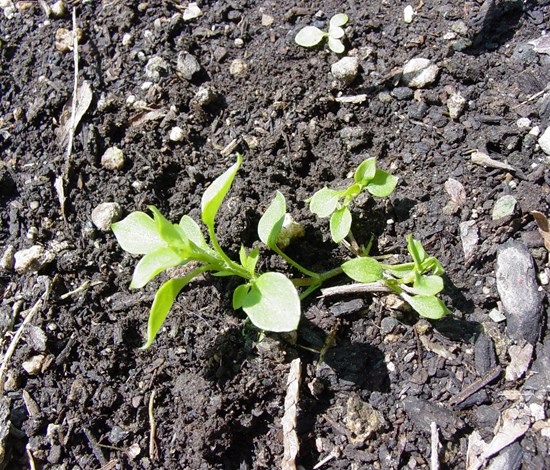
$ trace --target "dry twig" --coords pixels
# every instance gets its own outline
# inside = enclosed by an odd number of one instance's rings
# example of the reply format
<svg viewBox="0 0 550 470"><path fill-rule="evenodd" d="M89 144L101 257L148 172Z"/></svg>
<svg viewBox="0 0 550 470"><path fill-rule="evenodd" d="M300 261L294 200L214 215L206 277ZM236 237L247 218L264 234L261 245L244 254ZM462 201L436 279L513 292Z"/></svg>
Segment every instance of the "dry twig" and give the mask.
<svg viewBox="0 0 550 470"><path fill-rule="evenodd" d="M155 460L158 456L158 450L156 444L156 425L154 417L154 401L156 393L153 389L149 400L148 411L150 427L149 457L151 460Z"/></svg>
<svg viewBox="0 0 550 470"><path fill-rule="evenodd" d="M291 362L290 369L287 381L287 391L284 404L285 412L282 421L284 448L284 453L281 465L281 470L296 470L296 465L295 460L299 450L299 442L296 430L297 405L299 397L299 389L301 378L301 360L298 358Z"/></svg>

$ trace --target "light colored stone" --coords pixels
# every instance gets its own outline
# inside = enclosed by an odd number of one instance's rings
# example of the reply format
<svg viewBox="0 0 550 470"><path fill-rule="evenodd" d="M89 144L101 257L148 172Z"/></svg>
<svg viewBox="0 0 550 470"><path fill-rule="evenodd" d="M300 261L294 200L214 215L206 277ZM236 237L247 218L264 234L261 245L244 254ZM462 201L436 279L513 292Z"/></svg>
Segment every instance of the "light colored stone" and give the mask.
<svg viewBox="0 0 550 470"><path fill-rule="evenodd" d="M429 59L423 58L413 58L404 65L401 81L403 84L412 88L422 88L434 82L436 79L439 72L439 67L431 62Z"/></svg>
<svg viewBox="0 0 550 470"><path fill-rule="evenodd" d="M186 52L180 52L178 55L177 64L176 68L178 73L185 79L189 81L192 79L193 75L200 71L201 69L200 63L198 61L193 55Z"/></svg>
<svg viewBox="0 0 550 470"><path fill-rule="evenodd" d="M169 139L170 141L177 142L181 142L185 137L185 132L180 127L176 126L170 130Z"/></svg>
<svg viewBox="0 0 550 470"><path fill-rule="evenodd" d="M55 38L55 46L57 50L61 52L66 53L73 50L74 42L73 35L72 31L64 28L60 28L56 31ZM76 33L77 43L81 42L83 35L82 29L77 28Z"/></svg>
<svg viewBox="0 0 550 470"><path fill-rule="evenodd" d="M101 159L102 166L109 170L120 170L124 166L125 160L123 151L116 147L111 147L106 150Z"/></svg>
<svg viewBox="0 0 550 470"><path fill-rule="evenodd" d="M183 13L183 17L184 21L189 21L193 19L195 19L199 17L203 14L202 11L195 1L188 4Z"/></svg>
<svg viewBox="0 0 550 470"><path fill-rule="evenodd" d="M166 73L169 67L167 61L161 57L155 56L150 58L145 66L145 74L151 81L156 82L159 80L162 74Z"/></svg>
<svg viewBox="0 0 550 470"><path fill-rule="evenodd" d="M110 225L120 220L122 213L121 208L119 204L115 202L106 202L100 204L93 209L91 216L92 221L95 226L100 230L105 232L110 230Z"/></svg>
<svg viewBox="0 0 550 470"><path fill-rule="evenodd" d="M517 127L520 129L528 129L531 125L531 121L530 119L526 117L521 117L523 118L519 118L516 122Z"/></svg>
<svg viewBox="0 0 550 470"><path fill-rule="evenodd" d="M404 9L404 22L408 24L412 23L413 19L413 18L416 13L414 9L411 5L407 5Z"/></svg>
<svg viewBox="0 0 550 470"><path fill-rule="evenodd" d="M542 134L538 139L538 143L543 152L550 156L550 127L548 127Z"/></svg>
<svg viewBox="0 0 550 470"><path fill-rule="evenodd" d="M41 371L45 358L44 354L40 354L30 358L29 360L23 362L22 365L23 369L30 375L38 375Z"/></svg>
<svg viewBox="0 0 550 470"><path fill-rule="evenodd" d="M361 127L344 127L340 132L340 137L348 149L348 150L352 150L361 146L366 143L366 134L365 130Z"/></svg>
<svg viewBox="0 0 550 470"><path fill-rule="evenodd" d="M454 120L461 116L466 106L466 99L458 92L451 95L447 101L447 107L449 111L449 116Z"/></svg>
<svg viewBox="0 0 550 470"><path fill-rule="evenodd" d="M523 339L532 344L537 341L541 325L542 310L541 305L541 297L538 291L533 260L528 250L521 242L511 241L498 248L496 264L496 285L507 321L507 328L508 334L512 339L519 340Z"/></svg>
<svg viewBox="0 0 550 470"><path fill-rule="evenodd" d="M201 85L197 91L194 98L196 103L200 106L205 106L214 102L217 98L216 93L209 87L205 85Z"/></svg>
<svg viewBox="0 0 550 470"><path fill-rule="evenodd" d="M22 274L30 272L37 272L39 271L53 260L55 256L53 253L47 250L43 246L35 245L30 248L18 251L14 255L15 260L14 267L17 273Z"/></svg>
<svg viewBox="0 0 550 470"><path fill-rule="evenodd" d="M67 10L63 1L59 0L51 5L51 12L54 17L60 18L64 16L67 12Z"/></svg>
<svg viewBox="0 0 550 470"><path fill-rule="evenodd" d="M272 25L274 22L274 17L267 14L263 14L261 20L262 27L263 26L268 27Z"/></svg>
<svg viewBox="0 0 550 470"><path fill-rule="evenodd" d="M242 60L240 59L236 59L231 62L230 67L230 74L236 76L241 75L246 72L247 68L247 67L246 63Z"/></svg>
<svg viewBox="0 0 550 470"><path fill-rule="evenodd" d="M14 257L16 250L13 245L7 245L0 259L0 268L6 270L13 270L15 261Z"/></svg>
<svg viewBox="0 0 550 470"><path fill-rule="evenodd" d="M356 57L345 57L340 60L331 66L331 72L334 77L340 81L346 84L352 83L355 79L357 75L359 66L359 59Z"/></svg>

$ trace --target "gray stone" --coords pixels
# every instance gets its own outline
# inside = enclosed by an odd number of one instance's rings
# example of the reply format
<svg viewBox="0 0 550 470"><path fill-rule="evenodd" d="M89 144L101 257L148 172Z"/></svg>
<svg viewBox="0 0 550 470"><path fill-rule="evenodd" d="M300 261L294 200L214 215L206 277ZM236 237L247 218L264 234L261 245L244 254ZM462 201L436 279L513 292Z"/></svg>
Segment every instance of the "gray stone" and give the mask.
<svg viewBox="0 0 550 470"><path fill-rule="evenodd" d="M543 152L550 156L550 127L548 127L544 132L538 139L538 143Z"/></svg>
<svg viewBox="0 0 550 470"><path fill-rule="evenodd" d="M194 98L195 102L200 106L205 106L211 104L217 100L217 95L210 87L203 85L197 91Z"/></svg>
<svg viewBox="0 0 550 470"><path fill-rule="evenodd" d="M47 250L43 246L35 245L30 248L18 251L14 254L15 262L14 267L17 273L22 274L39 271L53 260L55 256L53 253Z"/></svg>
<svg viewBox="0 0 550 470"><path fill-rule="evenodd" d="M364 129L360 127L344 127L340 132L340 137L348 149L348 150L352 150L361 146L366 143L366 134Z"/></svg>
<svg viewBox="0 0 550 470"><path fill-rule="evenodd" d="M360 311L364 307L364 303L362 299L354 299L349 301L337 303L330 307L330 311L333 315L337 317L346 315L354 313Z"/></svg>
<svg viewBox="0 0 550 470"><path fill-rule="evenodd" d="M439 67L431 62L429 59L421 58L413 58L404 65L401 81L404 85L413 88L422 88L434 82L436 79L439 72Z"/></svg>
<svg viewBox="0 0 550 470"><path fill-rule="evenodd" d="M7 444L8 439L10 434L10 427L11 423L10 418L10 403L3 393L0 396L0 468L5 468L7 464L9 459Z"/></svg>
<svg viewBox="0 0 550 470"><path fill-rule="evenodd" d="M533 260L529 252L521 242L511 241L499 248L497 253L496 270L496 284L507 320L507 328L509 336L516 340L524 339L531 344L535 343L539 335L542 311L541 306L541 297L538 291Z"/></svg>
<svg viewBox="0 0 550 470"><path fill-rule="evenodd" d="M350 84L354 81L357 76L358 71L359 67L359 59L356 57L345 57L335 63L331 65L331 72L334 77L340 81L346 84Z"/></svg>
<svg viewBox="0 0 550 470"><path fill-rule="evenodd" d="M94 225L100 230L105 232L109 230L112 223L117 222L122 214L121 206L117 203L109 202L99 204L92 212L91 218Z"/></svg>
<svg viewBox="0 0 550 470"><path fill-rule="evenodd" d="M187 80L191 80L194 74L200 71L201 67L199 62L193 55L186 52L180 52L178 55L177 64L176 68L178 72L183 78Z"/></svg>
<svg viewBox="0 0 550 470"><path fill-rule="evenodd" d="M393 332L397 326L398 326L399 322L396 318L392 317L384 317L381 322L380 326L380 330L381 334L385 336Z"/></svg>
<svg viewBox="0 0 550 470"><path fill-rule="evenodd" d="M506 447L495 457L491 459L490 463L487 468L487 470L518 470L521 468L522 460L523 453L521 445L517 442L514 443Z"/></svg>
<svg viewBox="0 0 550 470"><path fill-rule="evenodd" d="M497 364L494 346L492 339L485 334L481 334L476 340L474 348L474 361L476 370L480 376L483 376L489 372Z"/></svg>
<svg viewBox="0 0 550 470"><path fill-rule="evenodd" d="M145 73L148 79L154 82L159 81L161 75L165 74L169 68L168 64L164 58L157 56L153 56L155 57L150 58L145 67Z"/></svg>
<svg viewBox="0 0 550 470"><path fill-rule="evenodd" d="M429 434L431 430L431 423L436 422L446 440L451 439L455 436L456 432L464 427L463 421L452 411L444 407L418 398L413 396L408 396L401 402L405 411L418 430L425 432Z"/></svg>
<svg viewBox="0 0 550 470"><path fill-rule="evenodd" d="M120 170L124 166L125 160L123 151L116 147L111 147L106 150L101 159L102 166L109 170Z"/></svg>
<svg viewBox="0 0 550 470"><path fill-rule="evenodd" d="M0 268L6 270L14 270L14 257L16 250L13 245L7 245L0 259Z"/></svg>
<svg viewBox="0 0 550 470"><path fill-rule="evenodd" d="M449 111L449 116L454 120L461 116L466 106L466 99L459 93L453 93L447 101L447 107Z"/></svg>
<svg viewBox="0 0 550 470"><path fill-rule="evenodd" d="M391 94L398 100L408 100L412 98L414 93L412 89L408 87L397 87L392 90Z"/></svg>
<svg viewBox="0 0 550 470"><path fill-rule="evenodd" d="M550 393L550 335L547 336L543 344L537 345L536 352L536 358L531 368L531 374L526 380L522 389L531 392L538 392L540 391Z"/></svg>

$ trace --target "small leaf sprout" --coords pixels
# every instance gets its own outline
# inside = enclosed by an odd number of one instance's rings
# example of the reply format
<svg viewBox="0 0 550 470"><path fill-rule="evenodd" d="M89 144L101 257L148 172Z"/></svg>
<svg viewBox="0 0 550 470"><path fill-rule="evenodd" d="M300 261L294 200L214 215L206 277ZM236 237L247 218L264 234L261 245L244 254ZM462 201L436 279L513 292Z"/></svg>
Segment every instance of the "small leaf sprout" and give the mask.
<svg viewBox="0 0 550 470"><path fill-rule="evenodd" d="M339 13L330 18L328 32L325 32L314 26L306 26L299 31L295 38L295 42L302 47L313 47L321 43L326 38L329 49L338 54L341 54L345 52L345 47L342 41L345 35L345 32L343 28L349 20L347 14Z"/></svg>

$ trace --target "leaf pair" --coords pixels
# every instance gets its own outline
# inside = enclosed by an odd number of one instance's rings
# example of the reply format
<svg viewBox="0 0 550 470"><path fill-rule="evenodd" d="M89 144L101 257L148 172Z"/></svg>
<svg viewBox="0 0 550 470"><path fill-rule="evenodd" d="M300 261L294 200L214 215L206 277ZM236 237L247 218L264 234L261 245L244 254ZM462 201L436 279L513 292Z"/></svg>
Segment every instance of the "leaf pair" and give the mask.
<svg viewBox="0 0 550 470"><path fill-rule="evenodd" d="M332 16L329 22L329 29L327 33L314 26L307 26L301 29L296 36L294 41L299 45L305 47L313 47L319 44L326 38L329 49L338 54L344 53L345 49L342 39L345 35L345 31L342 27L348 23L348 16L342 13Z"/></svg>
<svg viewBox="0 0 550 470"><path fill-rule="evenodd" d="M365 160L359 165L354 174L354 183L342 190L335 190L325 187L314 194L310 201L310 209L313 213L322 218L330 216L330 229L333 240L338 243L345 239L351 230L352 218L349 206L353 199L359 195L363 190L367 190L371 195L378 197L385 197L390 195L394 190L397 184L397 178L383 171L376 168L376 158L370 158Z"/></svg>

